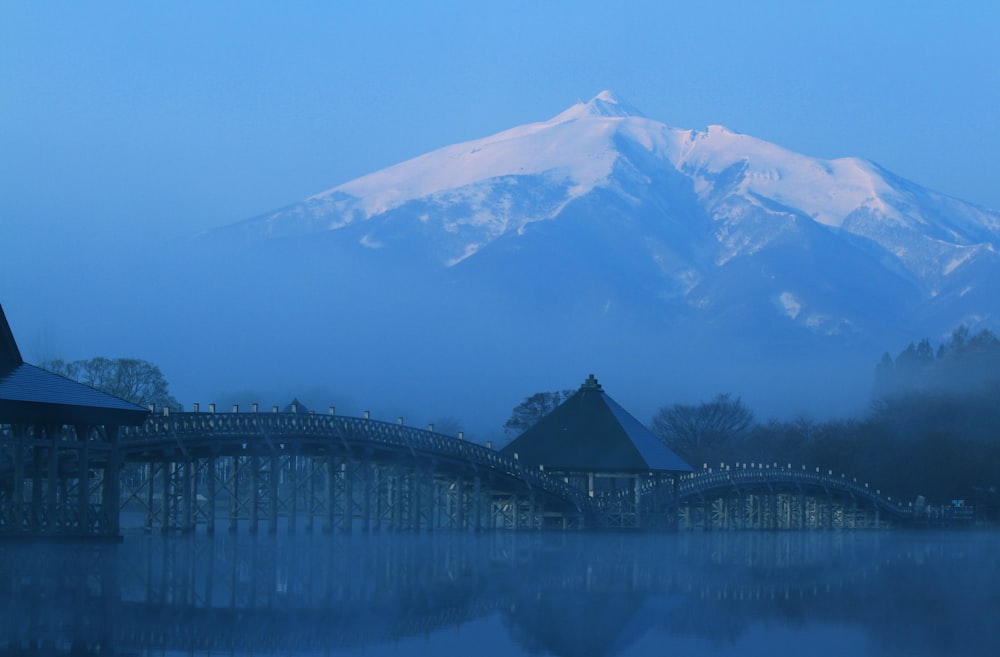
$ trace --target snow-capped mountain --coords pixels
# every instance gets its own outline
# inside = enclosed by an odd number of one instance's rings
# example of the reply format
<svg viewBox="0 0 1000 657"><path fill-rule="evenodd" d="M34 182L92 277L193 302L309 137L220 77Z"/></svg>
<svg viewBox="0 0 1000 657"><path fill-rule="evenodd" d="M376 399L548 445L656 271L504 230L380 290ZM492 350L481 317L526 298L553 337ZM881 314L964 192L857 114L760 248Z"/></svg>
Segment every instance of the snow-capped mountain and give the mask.
<svg viewBox="0 0 1000 657"><path fill-rule="evenodd" d="M673 128L647 117L606 91L543 122L516 127L485 138L449 146L329 189L298 203L224 230L261 238L317 238L379 251L459 270L480 271L513 286L520 273L532 271L543 281L567 272L589 284L616 288L595 302L605 308L628 297L637 305L748 326L749 331L783 322L817 334L861 336L886 327L933 335L959 324L989 322L999 317L1000 215L905 181L871 162L855 158L825 160L794 153L773 144L714 125L702 131ZM564 291L555 284L546 293L560 298ZM580 285L574 293L587 295L594 288ZM521 292L538 291L536 279Z"/></svg>
<svg viewBox="0 0 1000 657"><path fill-rule="evenodd" d="M327 387L390 409L388 417L489 417L478 426L500 427L514 405L532 392L569 388L593 371L643 419L667 402L695 402L723 391L742 395L759 414L855 412L868 406L875 365L884 351L899 352L913 339L939 341L959 325L996 328L1000 315L1000 215L908 182L863 159L815 159L715 125L700 131L673 128L644 116L606 91L549 119L435 151L329 189L288 207L209 232L187 245L156 274L158 311L186 319L182 328L156 338L176 350L199 354L199 377L222 374L252 389L278 388L303 399L302 386ZM156 326L134 328L151 341ZM238 396L245 403L273 398Z"/></svg>

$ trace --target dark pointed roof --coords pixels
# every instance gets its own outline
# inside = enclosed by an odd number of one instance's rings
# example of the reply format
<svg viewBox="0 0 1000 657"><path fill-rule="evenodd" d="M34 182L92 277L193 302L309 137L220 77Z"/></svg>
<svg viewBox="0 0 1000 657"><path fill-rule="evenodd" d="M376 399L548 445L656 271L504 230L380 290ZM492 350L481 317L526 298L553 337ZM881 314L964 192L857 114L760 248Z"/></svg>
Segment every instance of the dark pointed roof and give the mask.
<svg viewBox="0 0 1000 657"><path fill-rule="evenodd" d="M693 470L690 466L658 439L644 426L604 392L594 376L590 376L575 394L500 451L507 456L517 454L520 461L531 466L543 465L548 469L563 471L592 471L645 472L663 471L686 472Z"/></svg>
<svg viewBox="0 0 1000 657"><path fill-rule="evenodd" d="M5 372L19 365L23 364L23 360L4 313L1 305L0 307L0 373Z"/></svg>
<svg viewBox="0 0 1000 657"><path fill-rule="evenodd" d="M0 306L0 423L75 424L100 424L107 425L140 424L148 417L149 411L139 406L24 362L21 356L2 308Z"/></svg>
<svg viewBox="0 0 1000 657"><path fill-rule="evenodd" d="M287 413L295 412L300 413L309 413L310 411L306 406L299 401L296 397L288 404L283 408L282 412Z"/></svg>

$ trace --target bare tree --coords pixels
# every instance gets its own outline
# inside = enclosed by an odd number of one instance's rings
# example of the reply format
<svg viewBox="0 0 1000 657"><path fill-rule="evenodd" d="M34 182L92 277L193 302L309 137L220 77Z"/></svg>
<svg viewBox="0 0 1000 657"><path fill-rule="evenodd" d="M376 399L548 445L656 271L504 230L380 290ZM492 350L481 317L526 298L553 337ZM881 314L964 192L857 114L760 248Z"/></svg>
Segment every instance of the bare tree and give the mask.
<svg viewBox="0 0 1000 657"><path fill-rule="evenodd" d="M153 404L158 408L168 407L174 410L180 410L181 405L169 392L167 380L156 365L144 360L127 358L110 359L98 357L87 360L76 360L68 363L58 359L48 361L42 364L43 368L107 393L141 406Z"/></svg>
<svg viewBox="0 0 1000 657"><path fill-rule="evenodd" d="M653 418L651 428L654 434L677 453L692 463L714 461L721 451L747 432L754 425L754 414L740 398L729 393L718 395L710 401L692 405L676 404L659 409Z"/></svg>
<svg viewBox="0 0 1000 657"><path fill-rule="evenodd" d="M574 390L564 390L553 392L538 392L528 397L513 409L511 417L504 423L503 428L508 439L512 439L534 426L540 420L561 404L573 394Z"/></svg>

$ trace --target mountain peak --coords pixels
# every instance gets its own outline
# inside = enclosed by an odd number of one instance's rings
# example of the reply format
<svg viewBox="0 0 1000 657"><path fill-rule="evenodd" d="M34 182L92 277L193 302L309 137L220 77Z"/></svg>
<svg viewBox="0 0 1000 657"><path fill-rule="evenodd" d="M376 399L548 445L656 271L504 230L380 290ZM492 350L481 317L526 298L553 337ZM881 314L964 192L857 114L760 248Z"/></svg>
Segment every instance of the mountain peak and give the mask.
<svg viewBox="0 0 1000 657"><path fill-rule="evenodd" d="M627 117L644 117L643 113L633 106L623 100L610 90L604 90L587 102L579 101L553 119L553 123L588 117L622 118Z"/></svg>

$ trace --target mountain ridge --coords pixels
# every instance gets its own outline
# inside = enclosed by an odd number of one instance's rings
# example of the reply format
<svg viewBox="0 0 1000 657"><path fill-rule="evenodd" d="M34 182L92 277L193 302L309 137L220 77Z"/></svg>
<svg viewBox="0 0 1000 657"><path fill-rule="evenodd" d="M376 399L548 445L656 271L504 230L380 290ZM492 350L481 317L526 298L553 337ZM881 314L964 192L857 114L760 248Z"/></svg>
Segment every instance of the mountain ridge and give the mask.
<svg viewBox="0 0 1000 657"><path fill-rule="evenodd" d="M359 220L370 221L419 199L432 206L458 202L467 204L471 212L462 225L487 226L479 238L492 239L508 230L520 230L525 223L553 218L567 202L607 183L616 162L622 158L621 139L642 145L650 155L687 176L716 221L732 217L730 200L771 204L771 210L781 207L801 213L822 224L877 238L877 232L862 220L866 215L877 214L880 227L906 226L911 203L898 190L920 196L924 204L945 205L949 214L965 218L964 225L948 225L950 235L936 235L965 244L988 241L995 251L1000 243L1000 215L945 196L894 176L890 186L884 169L862 158L817 159L795 153L776 145L713 124L703 131L676 129L646 118L609 92L603 92L587 103L578 103L549 120L512 128L490 136L445 147L320 192L297 204L241 222L243 229L266 237L340 229ZM495 188L531 176L541 176L546 184L563 188L562 202L537 207L535 213L513 220L502 212L504 198L487 198L490 186ZM443 261L452 264L463 259L461 253ZM441 226L446 231L457 227L452 223Z"/></svg>

